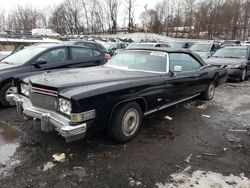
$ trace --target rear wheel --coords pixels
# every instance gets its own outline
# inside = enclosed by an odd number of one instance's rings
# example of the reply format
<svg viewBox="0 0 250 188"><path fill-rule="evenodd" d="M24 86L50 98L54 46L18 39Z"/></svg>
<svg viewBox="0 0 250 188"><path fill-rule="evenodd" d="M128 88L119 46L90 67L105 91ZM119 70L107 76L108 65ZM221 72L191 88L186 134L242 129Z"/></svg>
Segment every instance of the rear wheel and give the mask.
<svg viewBox="0 0 250 188"><path fill-rule="evenodd" d="M4 107L8 107L11 106L9 102L6 100L6 96L10 94L14 93L14 88L12 87L12 83L8 83L1 89L0 94L0 102Z"/></svg>
<svg viewBox="0 0 250 188"><path fill-rule="evenodd" d="M122 143L127 142L133 139L138 133L141 125L142 117L142 112L140 106L135 102L131 102L123 105L118 108L113 115L112 119L111 124L108 128L108 130L110 137L117 141Z"/></svg>
<svg viewBox="0 0 250 188"><path fill-rule="evenodd" d="M215 92L215 82L214 82L210 83L210 84L207 88L201 95L202 99L205 100L212 100L214 96Z"/></svg>

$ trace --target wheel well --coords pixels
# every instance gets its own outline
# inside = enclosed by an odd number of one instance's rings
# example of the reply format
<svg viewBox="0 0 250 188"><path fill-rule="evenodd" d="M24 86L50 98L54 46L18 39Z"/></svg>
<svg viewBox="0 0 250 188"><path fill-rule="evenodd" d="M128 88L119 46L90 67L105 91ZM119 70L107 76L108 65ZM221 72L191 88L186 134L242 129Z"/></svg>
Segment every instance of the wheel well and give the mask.
<svg viewBox="0 0 250 188"><path fill-rule="evenodd" d="M109 121L111 121L113 115L115 111L116 110L121 106L127 103L131 102L135 102L141 107L142 113L146 112L147 108L146 100L143 98L137 98L135 99L134 99L123 101L117 104L116 104L111 113Z"/></svg>
<svg viewBox="0 0 250 188"><path fill-rule="evenodd" d="M0 83L0 94L1 92L3 87L7 84L12 82L12 80L11 79L7 79L3 81Z"/></svg>

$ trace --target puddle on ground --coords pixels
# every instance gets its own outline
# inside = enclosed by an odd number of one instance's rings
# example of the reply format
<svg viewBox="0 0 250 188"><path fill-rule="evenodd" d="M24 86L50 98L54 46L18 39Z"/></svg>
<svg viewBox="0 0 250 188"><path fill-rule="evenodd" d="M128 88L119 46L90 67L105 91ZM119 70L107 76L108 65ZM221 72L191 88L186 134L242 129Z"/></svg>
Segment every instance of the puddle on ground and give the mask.
<svg viewBox="0 0 250 188"><path fill-rule="evenodd" d="M1 173L5 170L3 169L9 168L14 165L19 163L19 161L13 158L14 155L18 147L20 146L18 142L18 139L20 135L18 131L11 127L7 124L2 122L0 122L0 173Z"/></svg>

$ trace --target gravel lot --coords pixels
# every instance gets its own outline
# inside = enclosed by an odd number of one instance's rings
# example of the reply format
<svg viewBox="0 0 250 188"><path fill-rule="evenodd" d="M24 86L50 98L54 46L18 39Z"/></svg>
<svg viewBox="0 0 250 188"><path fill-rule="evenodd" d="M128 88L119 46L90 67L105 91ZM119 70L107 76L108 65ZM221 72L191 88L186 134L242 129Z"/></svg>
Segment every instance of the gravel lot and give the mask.
<svg viewBox="0 0 250 188"><path fill-rule="evenodd" d="M188 187L235 187L250 188L250 181L246 178L250 176L250 131L250 85L250 80L243 83L228 83L218 88L214 100L210 102L204 102L197 99L175 106L144 119L142 129L137 138L125 145L119 145L109 139L104 131L89 136L84 140L67 145L62 138L55 133L48 134L40 132L39 127L31 121L23 121L21 117L17 116L14 108L0 109L0 159L1 187L78 187L116 187ZM65 154L65 160L59 161L54 161L52 155ZM202 180L210 178L208 182L202 186ZM166 115L172 117L173 121L166 119Z"/></svg>

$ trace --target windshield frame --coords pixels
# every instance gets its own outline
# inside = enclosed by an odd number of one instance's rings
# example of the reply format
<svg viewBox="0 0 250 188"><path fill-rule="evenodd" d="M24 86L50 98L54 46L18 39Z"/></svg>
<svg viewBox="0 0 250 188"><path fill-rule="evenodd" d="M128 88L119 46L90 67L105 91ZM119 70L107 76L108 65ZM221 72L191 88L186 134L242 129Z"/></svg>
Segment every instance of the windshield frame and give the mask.
<svg viewBox="0 0 250 188"><path fill-rule="evenodd" d="M142 70L138 69L127 69L123 68L120 66L108 65L108 62L102 66L107 67L109 67L121 70L123 70L137 72L153 73L161 74L165 74L169 73L169 54L168 52L153 50L139 50L127 49L129 50L125 50L119 54L125 53L127 51L143 52L162 52L166 54L166 68L165 72L151 71ZM118 53L117 55L119 55Z"/></svg>

